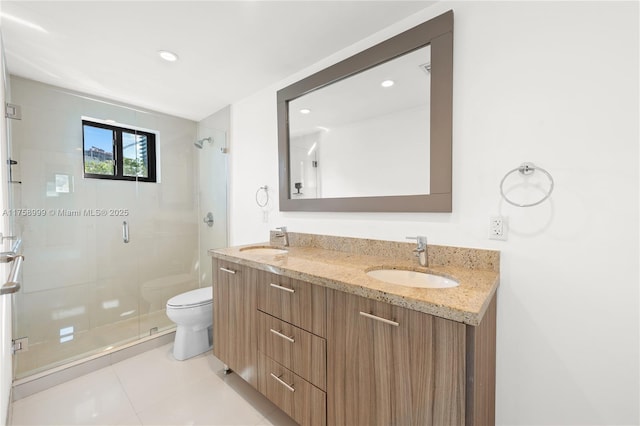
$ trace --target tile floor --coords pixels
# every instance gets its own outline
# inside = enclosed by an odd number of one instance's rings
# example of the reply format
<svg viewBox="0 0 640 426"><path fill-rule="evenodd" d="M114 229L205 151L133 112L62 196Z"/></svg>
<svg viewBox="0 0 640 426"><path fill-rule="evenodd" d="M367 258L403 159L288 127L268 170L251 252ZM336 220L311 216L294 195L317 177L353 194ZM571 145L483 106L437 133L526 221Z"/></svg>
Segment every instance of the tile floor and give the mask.
<svg viewBox="0 0 640 426"><path fill-rule="evenodd" d="M172 344L168 344L14 402L12 425L112 425L239 425L254 426L277 425L289 426L296 424L274 405L235 374L223 375L223 364L209 353L184 361L176 361L172 355Z"/></svg>

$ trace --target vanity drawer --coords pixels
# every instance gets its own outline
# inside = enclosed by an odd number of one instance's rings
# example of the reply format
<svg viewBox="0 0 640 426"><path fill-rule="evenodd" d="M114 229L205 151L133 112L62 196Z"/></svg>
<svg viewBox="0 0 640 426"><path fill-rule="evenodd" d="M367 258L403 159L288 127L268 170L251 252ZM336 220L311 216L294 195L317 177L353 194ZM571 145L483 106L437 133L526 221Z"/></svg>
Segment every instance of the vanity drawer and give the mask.
<svg viewBox="0 0 640 426"><path fill-rule="evenodd" d="M261 352L258 352L258 390L299 424L304 425L322 426L326 425L326 393L311 384L271 359Z"/></svg>
<svg viewBox="0 0 640 426"><path fill-rule="evenodd" d="M259 311L258 312L258 349L277 362L321 389L326 390L326 340L304 330Z"/></svg>
<svg viewBox="0 0 640 426"><path fill-rule="evenodd" d="M278 318L295 325L322 337L326 337L326 316L325 311L326 303L325 288L302 281L267 272L261 271L258 280L258 309Z"/></svg>

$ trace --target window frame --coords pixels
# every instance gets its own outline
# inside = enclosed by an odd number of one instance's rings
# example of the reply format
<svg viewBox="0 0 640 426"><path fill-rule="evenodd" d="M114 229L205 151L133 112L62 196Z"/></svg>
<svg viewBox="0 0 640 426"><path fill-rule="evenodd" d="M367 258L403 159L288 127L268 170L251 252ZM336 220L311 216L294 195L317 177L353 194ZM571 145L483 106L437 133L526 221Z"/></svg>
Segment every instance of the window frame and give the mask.
<svg viewBox="0 0 640 426"><path fill-rule="evenodd" d="M113 124L82 118L82 140L83 178L114 180L123 181L133 181L157 183L157 157L156 153L157 133L151 131L138 129L124 126L118 123ZM84 129L85 125L93 127L111 130L114 134L113 147L114 160L115 160L113 175L86 173L85 157L85 134ZM124 175L123 158L123 133L131 133L137 135L144 135L147 139L147 177Z"/></svg>

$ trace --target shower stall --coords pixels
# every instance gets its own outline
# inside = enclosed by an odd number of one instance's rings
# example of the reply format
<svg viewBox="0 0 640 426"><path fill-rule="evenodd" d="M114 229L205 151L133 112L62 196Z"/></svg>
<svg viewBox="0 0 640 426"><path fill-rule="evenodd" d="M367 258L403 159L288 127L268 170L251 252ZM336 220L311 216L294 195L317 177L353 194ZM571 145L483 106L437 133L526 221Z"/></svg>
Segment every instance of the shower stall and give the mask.
<svg viewBox="0 0 640 426"><path fill-rule="evenodd" d="M28 339L28 350L16 353L14 360L14 377L20 379L77 360L102 353L149 336L170 333L175 327L165 314L165 302L174 295L211 284L210 262L206 250L227 245L227 138L224 130L176 117L137 108L17 77L11 77L11 103L21 105L22 118L11 122L10 165L12 204L9 210L15 231L23 240L24 261L21 291L15 295L13 337ZM83 161L89 155L116 162L102 147L83 145L83 119L125 127L136 141L145 132L156 137L156 182L144 181L139 173L127 181L88 177ZM144 145L131 150L134 163L148 148ZM202 149L196 149L193 143L204 139Z"/></svg>

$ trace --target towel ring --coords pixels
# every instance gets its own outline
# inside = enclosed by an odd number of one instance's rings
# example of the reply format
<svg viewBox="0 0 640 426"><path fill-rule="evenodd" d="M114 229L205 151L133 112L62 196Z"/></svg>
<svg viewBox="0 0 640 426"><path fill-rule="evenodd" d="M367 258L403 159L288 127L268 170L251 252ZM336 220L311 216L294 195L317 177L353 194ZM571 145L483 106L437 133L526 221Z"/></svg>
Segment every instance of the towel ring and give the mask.
<svg viewBox="0 0 640 426"><path fill-rule="evenodd" d="M267 205L269 201L268 186L266 185L262 186L256 191L255 198L257 205L262 208L267 206ZM264 191L266 198L263 203L260 202L259 197L261 191Z"/></svg>
<svg viewBox="0 0 640 426"><path fill-rule="evenodd" d="M549 172L542 168L532 163L525 162L518 167L506 173L502 179L500 183L500 191L502 198L510 204L519 207L530 207L535 206L543 202L549 198L554 188L554 182L553 178ZM507 177L513 173L517 171L526 176L531 174L536 170L541 172L546 175L549 180L550 184L548 191L543 198L535 202L527 204L523 204L517 203L509 199L504 192L504 183Z"/></svg>

